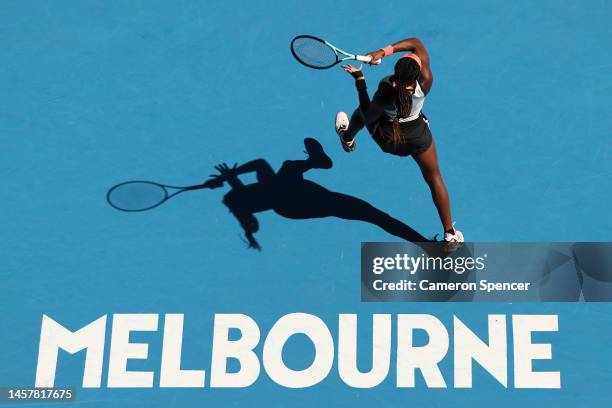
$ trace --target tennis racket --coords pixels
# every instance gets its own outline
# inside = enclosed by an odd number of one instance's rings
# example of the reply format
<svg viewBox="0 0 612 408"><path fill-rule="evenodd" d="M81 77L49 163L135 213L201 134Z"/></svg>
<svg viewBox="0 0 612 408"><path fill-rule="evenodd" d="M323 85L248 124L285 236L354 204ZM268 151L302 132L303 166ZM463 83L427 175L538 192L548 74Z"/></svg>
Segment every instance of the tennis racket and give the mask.
<svg viewBox="0 0 612 408"><path fill-rule="evenodd" d="M324 40L310 35L299 35L292 40L291 45L291 52L298 62L308 67L315 69L327 69L347 60L354 60L369 63L372 57L353 54L344 51Z"/></svg>
<svg viewBox="0 0 612 408"><path fill-rule="evenodd" d="M137 212L150 210L159 206L171 198L186 191L196 190L200 189L221 187L224 183L219 179L211 179L202 184L183 187L165 185L149 181L129 181L118 184L110 188L107 193L106 198L109 204L115 209L128 212Z"/></svg>

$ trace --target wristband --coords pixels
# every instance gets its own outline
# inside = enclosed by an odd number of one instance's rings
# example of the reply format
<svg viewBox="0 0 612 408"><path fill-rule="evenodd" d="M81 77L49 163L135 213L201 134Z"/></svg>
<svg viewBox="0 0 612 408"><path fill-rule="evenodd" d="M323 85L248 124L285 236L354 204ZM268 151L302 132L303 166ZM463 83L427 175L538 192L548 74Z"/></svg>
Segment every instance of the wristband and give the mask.
<svg viewBox="0 0 612 408"><path fill-rule="evenodd" d="M382 48L381 49L384 53L384 57L386 57L392 55L394 52L393 46L391 45L389 45Z"/></svg>

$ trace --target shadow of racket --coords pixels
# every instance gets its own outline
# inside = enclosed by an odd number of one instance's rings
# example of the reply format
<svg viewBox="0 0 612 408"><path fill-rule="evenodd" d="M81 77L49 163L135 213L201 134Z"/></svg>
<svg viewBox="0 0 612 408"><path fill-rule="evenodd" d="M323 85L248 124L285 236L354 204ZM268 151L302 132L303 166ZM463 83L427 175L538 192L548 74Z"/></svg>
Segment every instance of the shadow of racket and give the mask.
<svg viewBox="0 0 612 408"><path fill-rule="evenodd" d="M110 188L106 194L106 198L109 205L118 210L128 212L138 212L150 210L159 206L170 199L184 192L202 189L212 189L220 187L224 184L221 180L212 179L201 184L183 187L166 185L149 181L129 181L118 184Z"/></svg>

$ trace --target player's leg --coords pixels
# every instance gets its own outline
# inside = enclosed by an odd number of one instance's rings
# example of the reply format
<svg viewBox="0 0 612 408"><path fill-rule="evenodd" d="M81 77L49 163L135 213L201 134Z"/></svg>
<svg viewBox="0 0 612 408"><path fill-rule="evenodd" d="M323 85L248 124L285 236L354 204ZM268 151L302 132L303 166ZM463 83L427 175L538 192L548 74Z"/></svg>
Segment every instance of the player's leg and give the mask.
<svg viewBox="0 0 612 408"><path fill-rule="evenodd" d="M336 133L339 135L343 148L347 151L355 150L353 145L356 134L364 127L364 123L363 116L358 107L351 116L350 120L345 112L340 112L336 113L335 126Z"/></svg>
<svg viewBox="0 0 612 408"><path fill-rule="evenodd" d="M336 114L335 125L336 133L339 135L342 147L347 152L351 152L356 149L355 138L357 133L365 127L365 123L364 116L361 109L357 108L353 113L350 120L345 112L339 112ZM371 134L373 129L368 129Z"/></svg>
<svg viewBox="0 0 612 408"><path fill-rule="evenodd" d="M445 236L445 240L453 240L463 242L463 236L460 231L455 230L453 226L451 214L449 195L440 173L437 155L434 141L424 152L413 156L420 168L423 176L429 187L432 195L433 200L444 228Z"/></svg>

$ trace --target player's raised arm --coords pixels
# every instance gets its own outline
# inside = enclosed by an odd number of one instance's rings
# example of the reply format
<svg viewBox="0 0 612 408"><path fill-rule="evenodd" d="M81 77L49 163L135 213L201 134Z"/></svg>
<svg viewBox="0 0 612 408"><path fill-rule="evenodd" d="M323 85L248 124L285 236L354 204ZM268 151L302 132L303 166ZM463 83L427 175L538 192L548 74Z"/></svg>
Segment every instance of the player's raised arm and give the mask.
<svg viewBox="0 0 612 408"><path fill-rule="evenodd" d="M373 62L378 61L395 53L402 52L411 52L415 54L420 58L422 65L419 78L419 82L427 94L430 89L433 81L433 76L430 67L430 61L429 56L425 47L421 40L417 38L408 38L386 46L376 51L366 54L372 57Z"/></svg>

